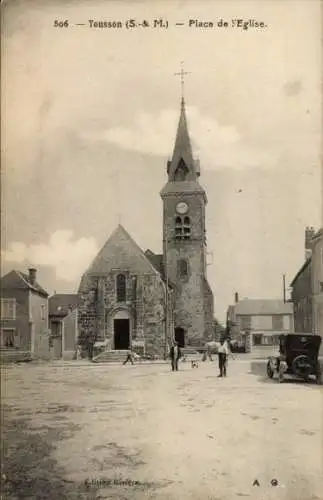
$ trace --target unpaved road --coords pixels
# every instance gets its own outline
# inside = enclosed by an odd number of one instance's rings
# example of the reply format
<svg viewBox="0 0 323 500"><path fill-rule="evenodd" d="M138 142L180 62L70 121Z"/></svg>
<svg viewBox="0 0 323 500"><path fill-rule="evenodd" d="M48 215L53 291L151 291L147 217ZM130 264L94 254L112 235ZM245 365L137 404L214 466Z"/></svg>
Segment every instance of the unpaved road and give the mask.
<svg viewBox="0 0 323 500"><path fill-rule="evenodd" d="M323 448L322 431L322 387L295 382L280 384L265 379L261 374L262 366L258 370L259 374L250 372L250 360L231 361L227 379L218 379L215 363L200 363L198 369L192 369L189 363L183 363L179 372L171 373L167 364L129 366L88 364L83 362L12 366L2 370L4 465L3 499L135 499L209 500L253 499L317 500L323 498L322 467ZM270 485L272 479L278 480L278 486ZM253 485L256 479L260 485Z"/></svg>

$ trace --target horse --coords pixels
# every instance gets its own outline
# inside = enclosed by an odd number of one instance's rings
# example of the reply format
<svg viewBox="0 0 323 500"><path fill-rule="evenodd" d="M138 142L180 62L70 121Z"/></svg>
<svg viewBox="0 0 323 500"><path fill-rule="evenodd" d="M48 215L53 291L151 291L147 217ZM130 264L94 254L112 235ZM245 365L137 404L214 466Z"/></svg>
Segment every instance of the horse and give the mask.
<svg viewBox="0 0 323 500"><path fill-rule="evenodd" d="M220 346L220 342L212 341L208 342L207 342L204 347L205 349L202 360L205 361L208 356L211 362L212 360L212 354L217 354L219 346Z"/></svg>

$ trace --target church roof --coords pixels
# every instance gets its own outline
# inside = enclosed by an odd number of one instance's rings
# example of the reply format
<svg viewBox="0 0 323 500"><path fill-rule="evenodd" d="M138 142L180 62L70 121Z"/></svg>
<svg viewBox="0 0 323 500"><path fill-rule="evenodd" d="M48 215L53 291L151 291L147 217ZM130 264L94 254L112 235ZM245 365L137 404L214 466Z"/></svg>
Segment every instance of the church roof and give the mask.
<svg viewBox="0 0 323 500"><path fill-rule="evenodd" d="M145 252L145 255L149 260L158 272L162 275L164 270L163 267L163 255L161 254L155 254L149 249L148 248Z"/></svg>
<svg viewBox="0 0 323 500"><path fill-rule="evenodd" d="M130 270L135 273L156 273L158 272L149 259L122 225L118 225L91 264L87 271L90 274L105 274L110 271L118 269L123 270Z"/></svg>
<svg viewBox="0 0 323 500"><path fill-rule="evenodd" d="M168 172L170 180L174 180L174 175L177 168L182 159L189 172L187 177L191 180L196 179L199 175L199 168L198 164L193 157L191 143L188 129L185 106L184 98L182 98L181 103L181 108L179 121L176 136L172 159L169 163L168 168Z"/></svg>
<svg viewBox="0 0 323 500"><path fill-rule="evenodd" d="M244 299L235 304L235 311L236 315L276 315L293 314L293 304L288 302L285 303L283 300L267 299Z"/></svg>

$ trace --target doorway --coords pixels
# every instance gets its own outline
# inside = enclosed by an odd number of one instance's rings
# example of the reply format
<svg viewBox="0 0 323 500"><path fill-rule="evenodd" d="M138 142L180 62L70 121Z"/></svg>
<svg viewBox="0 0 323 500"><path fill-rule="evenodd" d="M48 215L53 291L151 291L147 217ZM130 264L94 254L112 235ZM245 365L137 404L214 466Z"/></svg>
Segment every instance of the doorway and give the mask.
<svg viewBox="0 0 323 500"><path fill-rule="evenodd" d="M181 348L185 347L185 331L184 329L180 327L176 327L175 330L175 340Z"/></svg>
<svg viewBox="0 0 323 500"><path fill-rule="evenodd" d="M114 349L117 350L126 350L129 348L130 342L130 323L129 319L114 319Z"/></svg>
<svg viewBox="0 0 323 500"><path fill-rule="evenodd" d="M253 345L262 345L263 341L262 343L262 336L263 338L262 334L254 334L253 337Z"/></svg>

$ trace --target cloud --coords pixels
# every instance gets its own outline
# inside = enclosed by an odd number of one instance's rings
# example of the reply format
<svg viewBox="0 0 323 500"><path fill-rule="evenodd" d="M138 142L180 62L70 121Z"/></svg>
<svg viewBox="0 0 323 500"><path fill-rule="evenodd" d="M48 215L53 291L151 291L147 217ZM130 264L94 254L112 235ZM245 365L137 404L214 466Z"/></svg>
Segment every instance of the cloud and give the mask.
<svg viewBox="0 0 323 500"><path fill-rule="evenodd" d="M247 166L256 166L275 160L274 156L253 144L248 144L246 140L235 126L223 125L210 116L201 114L197 107L187 107L187 113L194 154L198 155L205 168L209 169L227 166L235 168L243 168ZM83 138L92 141L102 140L112 143L123 149L148 154L162 156L170 156L174 142L178 118L178 111L167 109L162 111L157 115L146 113L139 114L135 119L133 124L129 127L122 126L114 127L104 131L90 132L83 134Z"/></svg>
<svg viewBox="0 0 323 500"><path fill-rule="evenodd" d="M95 239L83 237L78 239L73 239L73 232L69 230L59 230L54 232L50 238L48 243L42 244L27 245L21 242L12 242L7 250L2 252L2 258L5 263L13 263L20 264L28 262L36 266L49 266L55 269L57 278L68 281L73 281L79 278L86 269L94 257L98 252L98 248Z"/></svg>

